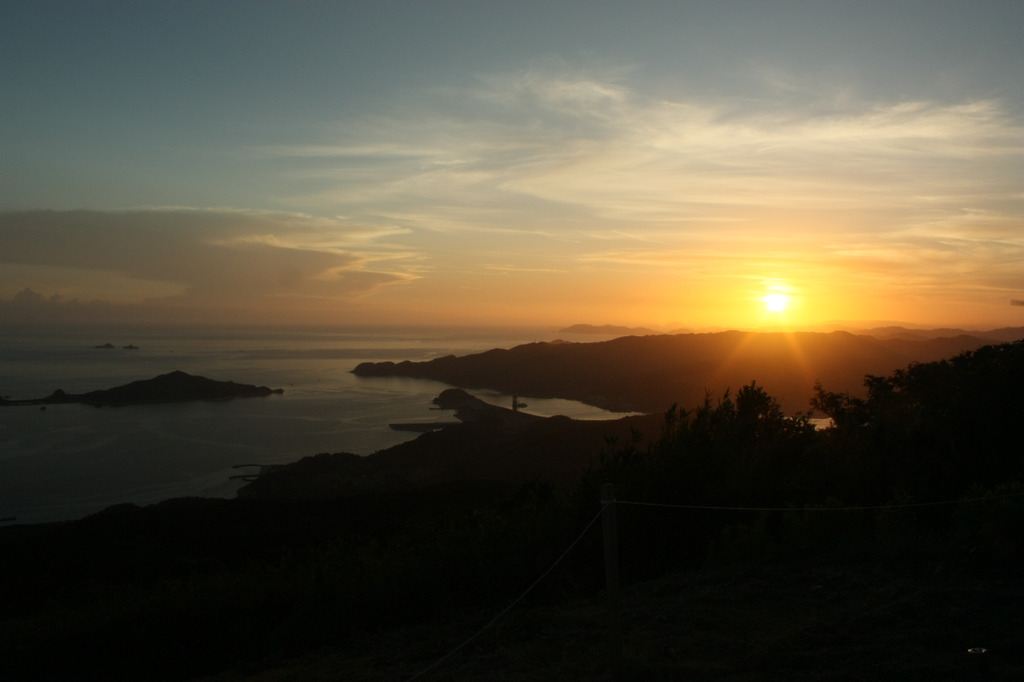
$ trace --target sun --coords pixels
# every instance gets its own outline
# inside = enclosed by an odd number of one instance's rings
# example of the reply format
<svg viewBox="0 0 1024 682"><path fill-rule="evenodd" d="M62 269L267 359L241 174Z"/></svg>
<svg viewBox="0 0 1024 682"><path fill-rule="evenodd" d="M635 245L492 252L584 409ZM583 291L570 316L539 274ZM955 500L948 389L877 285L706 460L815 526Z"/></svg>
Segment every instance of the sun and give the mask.
<svg viewBox="0 0 1024 682"><path fill-rule="evenodd" d="M781 313L785 311L789 304L789 297L783 293L773 292L766 295L762 298L766 312L775 313Z"/></svg>

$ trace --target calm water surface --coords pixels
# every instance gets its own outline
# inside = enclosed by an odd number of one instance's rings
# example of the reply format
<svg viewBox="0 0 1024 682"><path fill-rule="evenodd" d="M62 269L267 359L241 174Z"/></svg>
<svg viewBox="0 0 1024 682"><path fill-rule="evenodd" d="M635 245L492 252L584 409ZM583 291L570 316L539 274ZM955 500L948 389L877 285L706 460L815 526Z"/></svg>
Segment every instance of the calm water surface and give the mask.
<svg viewBox="0 0 1024 682"><path fill-rule="evenodd" d="M204 330L184 333L126 331L122 332L4 333L0 336L0 395L16 399L45 397L58 388L73 394L107 388L177 370L210 378L286 389L283 395L243 400L97 408L83 405L0 408L0 517L16 517L18 524L80 518L115 503L147 504L178 496L232 497L241 483L229 477L248 471L235 465L285 463L322 452L349 452L365 456L416 436L388 428L389 422L452 420L451 414L432 410L431 401L448 385L428 380L357 377L350 372L360 362L371 360L422 360L453 353L459 355L559 337L555 332L539 330L434 331L377 331L253 332ZM534 415L596 419L620 416L580 403L520 396ZM512 397L492 392L477 392L478 397L497 404L510 404ZM109 342L115 349L95 348Z"/></svg>

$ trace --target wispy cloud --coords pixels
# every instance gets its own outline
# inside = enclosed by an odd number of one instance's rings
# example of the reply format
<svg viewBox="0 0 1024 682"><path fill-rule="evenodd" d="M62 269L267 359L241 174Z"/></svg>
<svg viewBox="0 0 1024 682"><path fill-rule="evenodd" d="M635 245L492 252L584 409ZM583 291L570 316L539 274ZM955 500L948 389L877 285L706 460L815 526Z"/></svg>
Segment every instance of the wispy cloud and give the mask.
<svg viewBox="0 0 1024 682"><path fill-rule="evenodd" d="M323 143L265 150L293 159L317 157L316 166L293 165L291 173L305 172L337 182L295 199L387 215L414 207L435 227L470 228L496 222L495 212L505 209L518 213L517 204L526 198L594 219L634 225L700 217L710 221L749 209L899 210L893 220L912 223L936 208L936 199L956 194L961 200L985 193L1018 191L1003 172L1006 163L1020 165L1024 156L1024 129L993 99L950 104L922 101L887 103L846 102L844 108L818 112L761 101L669 101L640 96L616 81L532 70L482 78L478 88L446 92L446 101L428 110L410 107L407 119L393 113L383 120L348 122Z"/></svg>

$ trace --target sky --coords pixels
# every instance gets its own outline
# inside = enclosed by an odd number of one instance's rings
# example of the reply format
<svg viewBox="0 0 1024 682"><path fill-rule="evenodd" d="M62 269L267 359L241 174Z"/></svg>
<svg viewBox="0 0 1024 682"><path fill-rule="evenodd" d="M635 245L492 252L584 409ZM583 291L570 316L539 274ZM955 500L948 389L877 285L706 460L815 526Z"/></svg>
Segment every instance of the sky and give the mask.
<svg viewBox="0 0 1024 682"><path fill-rule="evenodd" d="M667 329L755 328L856 322L989 328L1024 325L1024 249L1024 2L1014 0L709 1L645 2L393 0L321 2L65 2L0 0L0 322L375 325L390 324L513 325L621 324Z"/></svg>

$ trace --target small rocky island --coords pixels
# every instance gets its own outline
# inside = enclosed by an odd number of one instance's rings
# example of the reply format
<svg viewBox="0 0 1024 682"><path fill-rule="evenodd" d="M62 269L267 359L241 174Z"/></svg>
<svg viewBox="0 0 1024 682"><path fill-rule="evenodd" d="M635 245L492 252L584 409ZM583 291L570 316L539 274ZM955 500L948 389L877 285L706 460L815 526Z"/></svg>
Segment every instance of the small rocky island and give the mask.
<svg viewBox="0 0 1024 682"><path fill-rule="evenodd" d="M283 393L283 389L274 389L264 386L257 386L227 381L219 381L192 375L182 371L174 371L151 379L137 381L117 387L80 394L71 394L59 389L44 398L25 400L0 400L0 406L47 405L54 404L81 403L99 406L106 405L111 406L209 400L219 401L239 398L260 397Z"/></svg>

